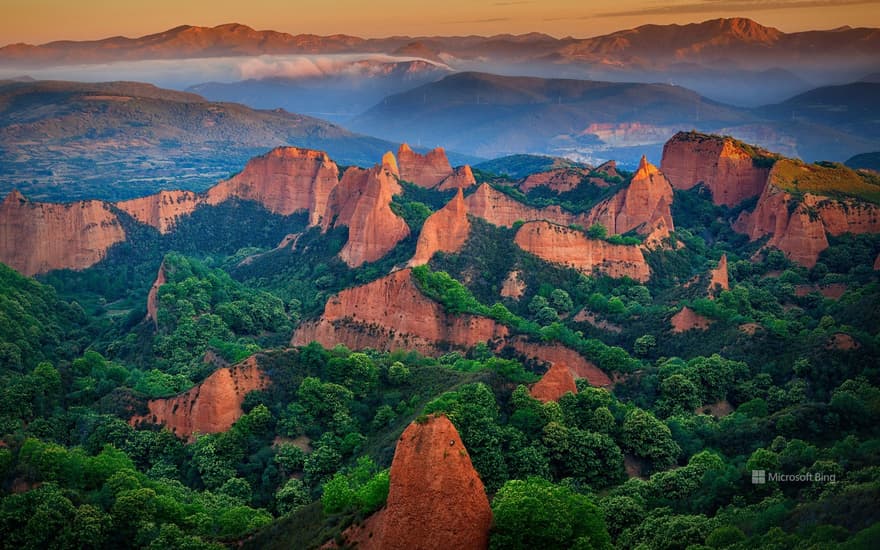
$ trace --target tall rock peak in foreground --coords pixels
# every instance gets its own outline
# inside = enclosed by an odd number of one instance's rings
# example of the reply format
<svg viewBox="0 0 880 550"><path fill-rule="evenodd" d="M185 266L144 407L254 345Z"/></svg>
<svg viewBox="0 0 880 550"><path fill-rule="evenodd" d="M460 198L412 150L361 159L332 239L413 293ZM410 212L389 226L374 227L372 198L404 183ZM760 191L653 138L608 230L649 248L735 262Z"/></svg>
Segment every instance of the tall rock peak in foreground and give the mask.
<svg viewBox="0 0 880 550"><path fill-rule="evenodd" d="M386 507L375 515L375 521L367 520L372 530L356 542L358 548L389 550L414 550L487 549L492 521L492 514L483 484L478 475L455 427L446 416L430 416L425 420L411 423L399 438L390 470L390 485Z"/></svg>
<svg viewBox="0 0 880 550"><path fill-rule="evenodd" d="M729 285L728 264L727 255L723 253L716 267L710 271L709 293L712 297L716 291L729 290Z"/></svg>
<svg viewBox="0 0 880 550"><path fill-rule="evenodd" d="M759 196L762 192L767 181L775 156L761 149L746 145L729 137L699 134L692 132L680 132L664 144L661 167L674 188L683 190L690 189L699 184L705 185L711 192L713 202L717 205L734 206L747 199Z"/></svg>
<svg viewBox="0 0 880 550"><path fill-rule="evenodd" d="M437 251L451 253L459 251L466 241L470 232L470 223L467 216L468 212L461 187L459 188L454 198L442 208L429 216L424 223L417 244L415 253L408 265L413 266L426 264Z"/></svg>
<svg viewBox="0 0 880 550"><path fill-rule="evenodd" d="M567 393L577 393L577 389L574 377L568 367L559 363L553 363L548 371L544 374L540 380L531 387L530 392L531 396L543 402L558 401L561 397Z"/></svg>

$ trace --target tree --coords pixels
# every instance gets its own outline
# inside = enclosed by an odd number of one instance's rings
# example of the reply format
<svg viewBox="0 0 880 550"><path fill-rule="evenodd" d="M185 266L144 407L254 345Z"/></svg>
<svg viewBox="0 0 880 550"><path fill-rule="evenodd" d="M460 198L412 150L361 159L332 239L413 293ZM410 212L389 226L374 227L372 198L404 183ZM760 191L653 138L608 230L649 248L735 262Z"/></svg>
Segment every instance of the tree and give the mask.
<svg viewBox="0 0 880 550"><path fill-rule="evenodd" d="M410 379L410 371L401 361L395 361L389 366L387 375L388 377L389 383L395 386L399 386L404 384Z"/></svg>
<svg viewBox="0 0 880 550"><path fill-rule="evenodd" d="M295 478L291 478L275 493L276 508L279 514L286 514L295 511L303 506L307 505L311 501L308 489L302 481Z"/></svg>
<svg viewBox="0 0 880 550"><path fill-rule="evenodd" d="M587 231L587 236L593 239L605 239L607 236L607 230L603 224L599 223L595 223L589 227Z"/></svg>
<svg viewBox="0 0 880 550"><path fill-rule="evenodd" d="M653 335L647 334L639 337L635 340L633 349L636 355L643 356L649 355L657 345L656 339Z"/></svg>
<svg viewBox="0 0 880 550"><path fill-rule="evenodd" d="M550 299L550 304L555 310L561 314L570 312L575 307L569 293L562 289L555 289L551 292Z"/></svg>
<svg viewBox="0 0 880 550"><path fill-rule="evenodd" d="M492 503L494 523L490 537L490 548L494 550L507 549L557 548L582 548L611 549L611 543L601 511L585 496L577 494L565 487L559 486L540 478L508 481L497 493Z"/></svg>
<svg viewBox="0 0 880 550"><path fill-rule="evenodd" d="M650 413L635 407L626 416L623 424L621 442L625 450L641 457L650 459L654 467L658 469L664 469L674 465L681 450L672 438L669 428Z"/></svg>
<svg viewBox="0 0 880 550"><path fill-rule="evenodd" d="M660 386L662 398L658 404L659 409L669 415L680 413L691 413L702 404L699 391L695 385L687 378L681 374L674 374L662 380Z"/></svg>

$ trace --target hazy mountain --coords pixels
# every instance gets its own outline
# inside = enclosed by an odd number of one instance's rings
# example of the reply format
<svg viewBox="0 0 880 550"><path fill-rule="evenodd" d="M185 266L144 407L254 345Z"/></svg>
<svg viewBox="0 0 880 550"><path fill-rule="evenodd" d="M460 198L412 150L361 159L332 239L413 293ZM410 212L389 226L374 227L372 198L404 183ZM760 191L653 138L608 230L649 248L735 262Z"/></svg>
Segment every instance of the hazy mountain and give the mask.
<svg viewBox="0 0 880 550"><path fill-rule="evenodd" d="M239 104L210 102L198 95L161 89L147 84L124 82L96 83L44 82L0 82L0 194L17 188L34 199L70 200L83 197L117 199L148 194L164 188L182 188L199 190L239 169L248 158L279 145L294 145L328 150L343 163L372 165L385 151L396 149L396 144L353 133L326 121L282 111L257 111Z"/></svg>

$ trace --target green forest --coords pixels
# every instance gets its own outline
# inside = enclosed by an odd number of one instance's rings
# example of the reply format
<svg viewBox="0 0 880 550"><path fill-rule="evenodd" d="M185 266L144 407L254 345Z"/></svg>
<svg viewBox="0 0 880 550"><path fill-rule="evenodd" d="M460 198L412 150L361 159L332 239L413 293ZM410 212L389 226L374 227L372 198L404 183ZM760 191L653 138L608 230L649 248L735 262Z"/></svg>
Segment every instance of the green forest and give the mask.
<svg viewBox="0 0 880 550"><path fill-rule="evenodd" d="M125 217L130 240L114 246L103 261L83 271L60 270L28 279L0 263L0 548L316 548L330 540L344 546L343 531L383 507L389 492L389 469L401 431L431 414L445 414L456 427L486 490L493 514L490 548L785 549L878 548L880 541L880 279L872 264L880 252L880 234L834 236L814 267L808 269L732 230L730 222L753 201L733 208L715 206L705 187L675 192L672 211L676 226L667 245L645 254L653 276L646 282L584 273L542 261L514 244L516 228L497 227L472 216L470 237L458 253L437 253L429 264L412 269L417 289L449 314L486 316L531 343L562 343L596 365L614 381L612 388L592 387L584 380L557 401L541 402L528 393L548 365L520 357L513 349L484 343L431 356L405 349L390 352L287 345L295 328L318 317L331 297L343 289L377 280L412 257L423 221L452 195L404 183L391 208L407 221L413 233L379 261L353 269L336 257L347 238L347 229L306 228L305 215L277 216L248 201L202 208L166 236ZM252 357L271 382L243 397L242 415L228 430L187 439L149 421L133 425L131 417L147 414L150 401L188 392L218 370ZM624 184L620 175L600 187L587 182L561 196L541 187L526 194L503 182L499 163L477 175L523 203L583 212ZM708 329L673 332L669 319L685 305L709 321ZM726 254L731 288L707 291L708 271ZM526 289L520 298L502 297L500 288L513 269L520 271ZM147 319L146 299L161 265L167 281L158 288L156 319ZM274 247L291 232L300 235L295 249ZM817 290L832 284L842 289L839 297L826 297ZM601 226L581 229L594 238L608 238ZM641 240L625 235L616 243L636 246ZM521 171L524 160L515 158L509 172ZM796 481L774 480L772 474L792 475ZM755 484L756 470L771 476Z"/></svg>

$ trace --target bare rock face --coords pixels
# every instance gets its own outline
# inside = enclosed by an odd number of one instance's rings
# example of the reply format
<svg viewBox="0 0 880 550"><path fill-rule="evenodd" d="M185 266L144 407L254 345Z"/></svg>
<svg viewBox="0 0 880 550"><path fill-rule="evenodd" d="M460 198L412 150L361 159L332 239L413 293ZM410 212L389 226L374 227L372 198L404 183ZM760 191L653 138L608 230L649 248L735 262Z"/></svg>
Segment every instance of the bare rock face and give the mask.
<svg viewBox="0 0 880 550"><path fill-rule="evenodd" d="M526 284L522 277L522 272L518 270L511 270L502 285L500 296L510 298L517 300L524 295L526 288Z"/></svg>
<svg viewBox="0 0 880 550"><path fill-rule="evenodd" d="M487 548L492 520L492 513L484 488L455 427L445 416L431 416L423 423L414 422L408 426L399 439L390 471L390 485L387 503L373 537L360 546L367 549L410 550L482 549Z"/></svg>
<svg viewBox="0 0 880 550"><path fill-rule="evenodd" d="M674 333L680 333L691 330L706 330L713 321L697 313L685 305L679 312L672 316L671 321Z"/></svg>
<svg viewBox="0 0 880 550"><path fill-rule="evenodd" d="M454 198L441 209L429 216L424 223L417 244L415 253L408 265L413 266L426 264L436 252L441 251L450 253L459 251L467 239L470 231L470 223L467 216L467 209L461 188L460 187Z"/></svg>
<svg viewBox="0 0 880 550"><path fill-rule="evenodd" d="M126 239L125 232L116 215L103 202L94 200L65 204L38 203L28 201L17 191L12 191L0 205L0 261L28 276L63 268L79 270L89 267L103 259L111 245Z"/></svg>
<svg viewBox="0 0 880 550"><path fill-rule="evenodd" d="M179 437L192 441L196 433L218 433L229 429L243 414L241 406L247 393L264 388L267 383L266 377L258 366L256 358L252 356L239 364L229 367L219 369L199 384L183 394L171 398L150 400L148 404L149 410L148 415L132 417L130 425L146 422L163 425Z"/></svg>
<svg viewBox="0 0 880 550"><path fill-rule="evenodd" d="M330 225L331 219L334 226L346 226L350 229L348 241L340 252L340 258L352 268L380 259L410 233L409 228L403 219L396 215L390 208L393 195L401 193L402 189L389 169L382 166L376 166L367 170L355 167L349 168L331 194L327 206L327 214L322 222L325 229Z"/></svg>
<svg viewBox="0 0 880 550"><path fill-rule="evenodd" d="M437 189L443 191L453 189L465 189L477 184L476 180L471 168L467 165L466 165L455 168L452 174L441 182Z"/></svg>
<svg viewBox="0 0 880 550"><path fill-rule="evenodd" d="M568 266L587 274L591 273L595 270L613 277L627 276L638 281L647 281L650 276L650 271L641 249L636 246L615 245L602 240L590 239L582 232L543 221L525 223L515 235L515 243L524 250L552 263Z"/></svg>
<svg viewBox="0 0 880 550"><path fill-rule="evenodd" d="M654 240L659 241L668 236L674 228L670 209L673 197L672 187L664 175L643 156L639 168L634 175L629 186L597 205L590 211L586 225L601 224L607 229L609 234L621 234L635 229L642 235L651 235Z"/></svg>
<svg viewBox="0 0 880 550"><path fill-rule="evenodd" d="M714 204L733 206L747 199L761 195L770 171L769 166L760 166L755 163L752 151L748 151L729 137L713 136L680 132L664 144L661 168L675 189L689 189L702 182L711 192Z"/></svg>
<svg viewBox="0 0 880 550"><path fill-rule="evenodd" d="M509 345L518 353L527 359L541 361L552 365L557 364L564 365L575 379L586 379L592 387L610 387L613 383L606 373L572 349L556 344L547 344L530 342L520 337L512 340Z"/></svg>
<svg viewBox="0 0 880 550"><path fill-rule="evenodd" d="M873 265L873 269L876 270L880 270L880 255L879 253Z"/></svg>
<svg viewBox="0 0 880 550"><path fill-rule="evenodd" d="M709 293L711 297L716 291L725 290L729 290L729 279L727 265L727 258L726 254L723 254L719 261L718 265L710 271Z"/></svg>
<svg viewBox="0 0 880 550"><path fill-rule="evenodd" d="M570 370L566 366L559 363L553 363L548 371L543 375L541 379L530 388L530 393L532 397L542 402L557 401L567 393L577 393L577 389L574 378Z"/></svg>
<svg viewBox="0 0 880 550"><path fill-rule="evenodd" d="M199 205L204 203L204 198L191 191L161 191L156 194L116 203L116 206L130 215L137 221L157 228L161 234L166 234L171 231L179 218L190 215Z"/></svg>
<svg viewBox="0 0 880 550"><path fill-rule="evenodd" d="M405 143L399 147L397 158L399 169L399 177L404 180L426 188L433 188L454 173L443 148L438 147L423 155L415 152Z"/></svg>
<svg viewBox="0 0 880 550"><path fill-rule="evenodd" d="M390 150L383 155L381 165L396 177L400 178L399 168L396 159L394 155Z"/></svg>
<svg viewBox="0 0 880 550"><path fill-rule="evenodd" d="M528 193L529 191L538 187L547 187L557 193L569 192L579 186L585 177L589 174L588 170L577 168L562 168L529 175L518 188L524 193Z"/></svg>
<svg viewBox="0 0 880 550"><path fill-rule="evenodd" d="M778 248L790 259L807 267L813 267L817 262L820 253L829 246L826 234L837 235L845 233L880 233L880 206L849 198L837 199L805 191L799 200L786 190L800 180L806 182L835 177L834 170L812 165L807 165L787 159L777 161L770 173L767 184L753 213L743 212L734 225L735 230L748 234L752 241L770 235L767 245ZM850 177L858 178L853 172Z"/></svg>
<svg viewBox="0 0 880 550"><path fill-rule="evenodd" d="M444 343L459 348L469 348L479 343L506 336L508 329L489 318L470 315L448 315L440 304L424 296L413 281L411 269L403 269L370 283L344 290L328 300L323 314L318 320L302 324L293 334L291 345L305 345L314 340L329 348L341 342L352 349L371 348L388 351L396 349L412 349L428 354L435 354Z"/></svg>
<svg viewBox="0 0 880 550"><path fill-rule="evenodd" d="M480 217L497 226L512 227L515 222L522 221L546 220L562 225L567 225L585 222L582 218L563 210L555 205L540 209L530 207L493 188L487 184L483 184L472 194L465 199L470 214L476 217Z"/></svg>
<svg viewBox="0 0 880 550"><path fill-rule="evenodd" d="M166 281L166 274L164 260L158 269L157 276L148 293L147 302L147 320L153 322L154 326L157 326L158 318L157 319L158 309L158 293L159 289Z"/></svg>
<svg viewBox="0 0 880 550"><path fill-rule="evenodd" d="M271 212L283 215L289 215L301 210L309 210L309 225L318 225L326 211L329 196L338 183L339 177L338 167L324 152L294 147L280 147L249 161L242 172L228 180L219 183L207 192L207 203L213 205L219 204L233 197L258 202Z"/></svg>

